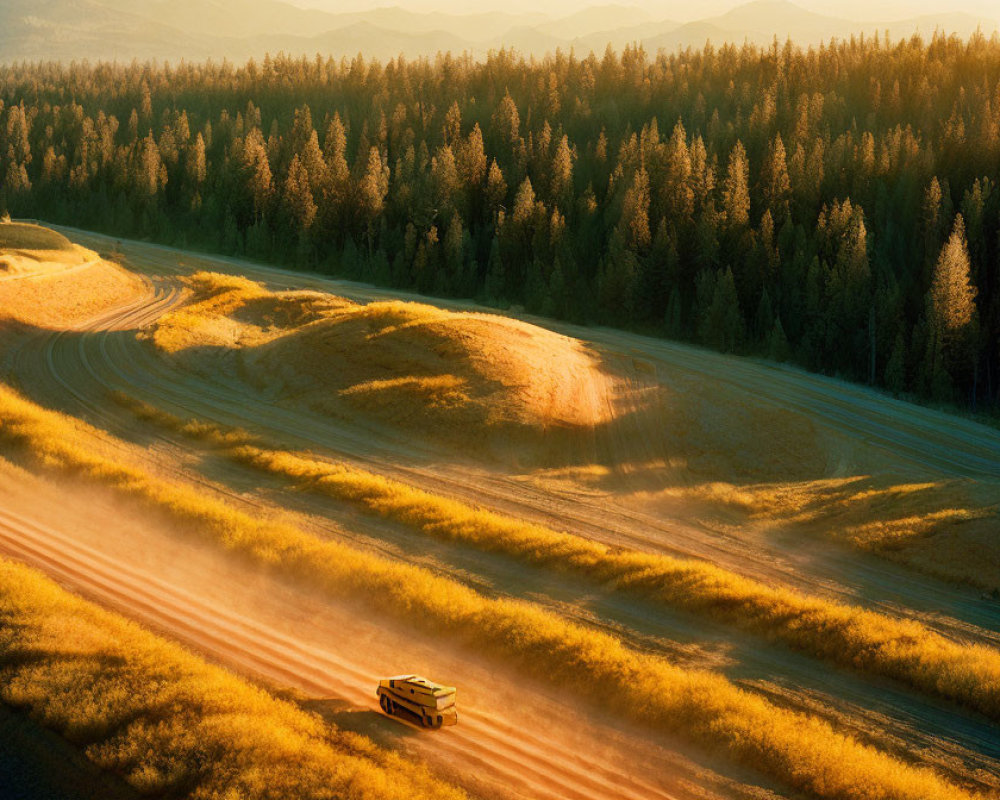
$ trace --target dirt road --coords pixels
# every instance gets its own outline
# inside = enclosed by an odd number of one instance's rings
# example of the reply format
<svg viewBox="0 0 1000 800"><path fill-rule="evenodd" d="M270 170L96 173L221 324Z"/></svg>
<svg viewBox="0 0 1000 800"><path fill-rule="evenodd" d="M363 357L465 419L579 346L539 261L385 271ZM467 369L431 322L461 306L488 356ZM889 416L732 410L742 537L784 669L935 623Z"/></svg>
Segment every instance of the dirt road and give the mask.
<svg viewBox="0 0 1000 800"><path fill-rule="evenodd" d="M339 607L190 543L179 545L175 532L162 529L98 493L87 496L43 482L7 480L0 492L0 553L40 568L69 588L127 615L243 673L296 691L307 707L327 716L339 726L356 730L426 761L448 780L462 784L482 798L606 798L647 800L701 796L683 782L720 783L720 779L703 776L705 769L654 736L642 735L613 720L596 721L575 709L570 699L543 689L475 654L441 648L438 642L414 641L408 633L348 606ZM459 678L461 725L429 735L404 721L387 719L379 709L373 686L378 677L414 670ZM70 499L87 502L68 514L61 510Z"/></svg>
<svg viewBox="0 0 1000 800"><path fill-rule="evenodd" d="M929 579L914 584L911 573L884 561L837 549L807 537L791 540L742 527L736 532L710 522L690 506L646 506L636 500L632 491L663 479L663 452L656 452L654 467L642 469L643 453L623 452L613 440L594 447L613 452L618 474L597 485L539 479L536 475L484 464L385 427L362 426L279 405L249 390L238 374L221 370L209 380L179 369L136 338L135 332L179 300L177 277L202 268L234 272L278 286L321 289L361 300L393 296L384 290L268 268L243 261L202 257L163 247L128 242L122 246L130 265L151 280L150 299L93 321L90 331L70 334L45 332L6 356L12 371L37 399L75 412L82 409L112 432L127 436L136 422L130 413L107 402L110 391L121 391L174 413L248 428L278 442L351 462L439 493L478 503L616 545L706 558L740 572L867 604L903 615L946 615L992 639L1000 623L1000 608L982 603L977 593ZM682 379L709 386L716 395L733 386L751 421L764 416L779 432L799 416L821 437L835 435L851 442L844 457L856 463L831 467L854 475L885 467L887 441L899 479L936 479L959 472L969 480L985 474L1000 479L1000 432L953 416L888 399L867 390L788 368L727 357L676 344L620 332L551 325L594 344L609 357L641 353L665 385ZM112 240L61 228L89 247L108 248Z"/></svg>
<svg viewBox="0 0 1000 800"><path fill-rule="evenodd" d="M304 693L307 704L338 722L416 754L482 797L671 797L738 796L748 787L761 788L759 777L740 773L671 743L576 708L572 699L531 684L483 654L456 653L433 642L413 642L392 626L259 575L249 582L245 569L178 544L172 533L141 525L121 531L105 522L123 515L106 500L74 516L39 514L38 496L54 489L40 483L6 495L0 520L0 550L41 567L70 586L245 672ZM952 636L1000 643L1000 607L971 590L914 574L905 568L814 539L795 541L706 521L684 504L664 511L635 501L633 494L672 474L658 445L637 452L634 438L619 429L596 435L591 455L624 465L597 484L473 461L453 451L376 426L362 427L275 404L250 392L235 372L199 378L162 358L135 334L182 298L178 277L202 268L244 274L274 286L322 289L360 300L398 296L383 290L127 241L121 250L148 283L146 296L69 331L37 330L3 354L2 366L34 400L81 416L125 440L156 443L148 457L160 469L222 481L250 503L275 502L275 489L203 462L195 444L165 430L152 431L108 399L117 390L172 412L250 429L280 443L358 465L448 496L457 497L613 544L711 559L725 567L920 620ZM667 648L684 641L738 681L803 708L811 702L841 725L970 780L1000 768L1000 736L989 722L894 687L835 671L773 645L685 617L662 613L563 581L455 547L435 546L432 555L440 569L485 586L609 625L639 647ZM744 397L755 413L780 422L784 414L839 442L843 463L825 464L826 473L884 464L888 452L900 477L956 477L972 481L1000 481L1000 432L821 377L620 332L541 323L586 341L609 361L632 364L618 413L626 418L650 384L683 380ZM416 670L447 680L460 673L462 724L435 737L417 736L378 715L371 676ZM329 536L359 537L370 545L387 545L397 558L428 547L405 532L316 498L292 495L280 499ZM86 246L107 250L110 239L62 229Z"/></svg>

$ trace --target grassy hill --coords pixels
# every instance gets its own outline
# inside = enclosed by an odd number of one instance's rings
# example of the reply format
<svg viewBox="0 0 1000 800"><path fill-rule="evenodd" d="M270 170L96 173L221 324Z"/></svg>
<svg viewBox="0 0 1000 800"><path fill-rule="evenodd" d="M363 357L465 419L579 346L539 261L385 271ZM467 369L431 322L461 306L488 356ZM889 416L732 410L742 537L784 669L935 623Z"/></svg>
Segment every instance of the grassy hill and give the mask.
<svg viewBox="0 0 1000 800"><path fill-rule="evenodd" d="M38 225L8 222L0 224L0 250L34 250L57 251L72 251L75 247L66 237L55 231Z"/></svg>
<svg viewBox="0 0 1000 800"><path fill-rule="evenodd" d="M192 302L160 319L152 336L157 347L206 375L230 369L253 388L282 403L341 417L361 416L374 423L400 426L437 437L530 443L550 428L587 431L604 420L608 407L609 382L600 371L598 359L573 339L510 318L484 313L456 313L413 302L379 302L362 305L335 296L312 292L272 292L249 280L202 272L191 279Z"/></svg>

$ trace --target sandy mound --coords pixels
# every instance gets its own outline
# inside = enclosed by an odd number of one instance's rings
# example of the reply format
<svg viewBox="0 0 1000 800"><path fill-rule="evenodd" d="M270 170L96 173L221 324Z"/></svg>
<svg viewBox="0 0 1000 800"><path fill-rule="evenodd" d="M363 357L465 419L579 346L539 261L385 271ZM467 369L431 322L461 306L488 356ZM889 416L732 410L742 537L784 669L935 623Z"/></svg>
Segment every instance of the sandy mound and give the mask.
<svg viewBox="0 0 1000 800"><path fill-rule="evenodd" d="M104 261L94 252L73 243L61 234L37 225L14 223L0 223L0 324L3 320L41 327L67 327L83 321L138 296L143 289L143 283L122 268Z"/></svg>
<svg viewBox="0 0 1000 800"><path fill-rule="evenodd" d="M587 430L607 420L609 380L598 370L598 360L577 341L516 320L490 314L450 312L418 303L378 302L362 305L338 297L314 292L271 292L249 280L201 272L190 279L192 298L184 307L163 317L151 336L158 347L199 370L216 372L221 368L238 377L277 403L303 405L325 414L354 419L358 416L476 445L476 436L522 442L525 436L550 430Z"/></svg>
<svg viewBox="0 0 1000 800"><path fill-rule="evenodd" d="M0 250L51 251L73 251L76 247L71 241L58 232L33 224L8 222L0 224Z"/></svg>
<svg viewBox="0 0 1000 800"><path fill-rule="evenodd" d="M74 244L61 234L37 225L7 222L0 224L0 278L15 278L61 270L97 259L96 254Z"/></svg>

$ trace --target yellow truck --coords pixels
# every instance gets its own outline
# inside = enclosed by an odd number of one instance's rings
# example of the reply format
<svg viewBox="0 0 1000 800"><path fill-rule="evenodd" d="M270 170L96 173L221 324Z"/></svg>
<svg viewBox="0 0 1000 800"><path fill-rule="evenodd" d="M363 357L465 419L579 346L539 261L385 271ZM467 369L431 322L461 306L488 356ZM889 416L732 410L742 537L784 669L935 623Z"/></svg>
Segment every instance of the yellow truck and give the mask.
<svg viewBox="0 0 1000 800"><path fill-rule="evenodd" d="M403 675L380 680L377 691L382 709L389 715L414 716L424 727L433 728L457 724L458 718L455 702L457 689L435 683L425 678L415 675Z"/></svg>

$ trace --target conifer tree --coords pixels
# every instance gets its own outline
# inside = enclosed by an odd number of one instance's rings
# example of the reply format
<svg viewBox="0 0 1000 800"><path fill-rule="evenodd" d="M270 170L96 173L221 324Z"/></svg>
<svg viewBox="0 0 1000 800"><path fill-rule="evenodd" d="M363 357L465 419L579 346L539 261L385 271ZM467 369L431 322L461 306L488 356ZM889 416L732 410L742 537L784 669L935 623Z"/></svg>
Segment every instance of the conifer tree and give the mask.
<svg viewBox="0 0 1000 800"><path fill-rule="evenodd" d="M929 343L929 371L932 391L939 396L946 396L949 391L949 366L969 373L975 344L976 328L976 310L975 300L977 292L970 279L970 264L963 217L960 213L955 219L951 235L942 249L936 264L928 297Z"/></svg>
<svg viewBox="0 0 1000 800"><path fill-rule="evenodd" d="M723 271L719 271L713 283L711 302L704 311L699 329L699 336L702 342L713 348L726 352L734 352L742 342L744 334L744 323L732 270L728 267Z"/></svg>
<svg viewBox="0 0 1000 800"><path fill-rule="evenodd" d="M976 290L970 281L970 264L963 217L960 213L955 219L951 235L941 251L935 269L929 297L930 307L930 317L933 329L940 337L946 339L961 335L973 322L976 309L975 304Z"/></svg>
<svg viewBox="0 0 1000 800"><path fill-rule="evenodd" d="M134 185L137 193L141 198L150 199L155 197L162 183L166 183L166 174L162 163L158 146L151 131L143 140L140 146L134 176Z"/></svg>
<svg viewBox="0 0 1000 800"><path fill-rule="evenodd" d="M780 225L788 211L788 203L791 192L791 186L788 172L786 151L780 134L776 134L770 145L765 159L761 176L761 187L764 198L776 221Z"/></svg>
<svg viewBox="0 0 1000 800"><path fill-rule="evenodd" d="M492 127L503 143L512 147L519 139L520 123L520 116L516 105L508 90L501 100L492 118Z"/></svg>
<svg viewBox="0 0 1000 800"><path fill-rule="evenodd" d="M626 246L633 251L642 251L649 247L651 239L649 218L650 200L649 176L644 167L640 167L633 176L631 184L625 195L622 207L622 214L618 226L618 230Z"/></svg>
<svg viewBox="0 0 1000 800"><path fill-rule="evenodd" d="M723 190L723 206L726 224L734 228L742 228L748 226L750 209L749 166L745 150L741 142L737 141L730 153Z"/></svg>
<svg viewBox="0 0 1000 800"><path fill-rule="evenodd" d="M431 175L433 186L433 199L439 213L445 217L449 217L454 209L460 186L460 180L455 158L451 146L445 145L438 149L431 161Z"/></svg>
<svg viewBox="0 0 1000 800"><path fill-rule="evenodd" d="M487 172L487 159L482 132L477 122L466 139L461 145L456 155L460 179L468 188L480 188Z"/></svg>
<svg viewBox="0 0 1000 800"><path fill-rule="evenodd" d="M346 199L350 173L346 155L347 141L346 130L341 120L339 113L335 112L329 124L324 143L324 157L328 167L334 196L341 202Z"/></svg>
<svg viewBox="0 0 1000 800"><path fill-rule="evenodd" d="M368 151L366 168L358 186L359 203L367 229L367 238L370 256L374 237L376 220L382 212L389 185L389 168L383 161L379 149L373 146Z"/></svg>
<svg viewBox="0 0 1000 800"><path fill-rule="evenodd" d="M292 221L297 233L301 236L308 233L316 217L317 209L311 190L308 173L297 155L293 157L284 186L283 196L284 206Z"/></svg>
<svg viewBox="0 0 1000 800"><path fill-rule="evenodd" d="M189 146L185 161L185 178L191 209L196 212L201 206L202 202L201 190L206 180L208 171L205 141L200 131L196 136L194 142Z"/></svg>
<svg viewBox="0 0 1000 800"><path fill-rule="evenodd" d="M568 202L572 187L572 176L573 172L572 153L567 136L563 135L557 145L553 159L551 172L552 176L551 193L552 199L560 203L564 208L568 206Z"/></svg>
<svg viewBox="0 0 1000 800"><path fill-rule="evenodd" d="M775 361L782 362L787 361L790 357L790 347L780 317L776 315L769 338L768 351L768 357Z"/></svg>
<svg viewBox="0 0 1000 800"><path fill-rule="evenodd" d="M252 199L253 214L256 222L261 222L268 208L273 189L273 177L262 134L258 128L253 128L246 137L243 146L242 159L247 189Z"/></svg>
<svg viewBox="0 0 1000 800"><path fill-rule="evenodd" d="M486 205L490 212L490 219L495 222L496 218L505 202L507 194L507 185L501 169L497 163L495 158L490 165L487 181L486 194Z"/></svg>
<svg viewBox="0 0 1000 800"><path fill-rule="evenodd" d="M525 178L521 184L516 194L512 210L511 218L514 223L523 225L529 223L533 217L535 209L535 195L530 178Z"/></svg>

